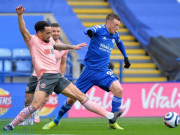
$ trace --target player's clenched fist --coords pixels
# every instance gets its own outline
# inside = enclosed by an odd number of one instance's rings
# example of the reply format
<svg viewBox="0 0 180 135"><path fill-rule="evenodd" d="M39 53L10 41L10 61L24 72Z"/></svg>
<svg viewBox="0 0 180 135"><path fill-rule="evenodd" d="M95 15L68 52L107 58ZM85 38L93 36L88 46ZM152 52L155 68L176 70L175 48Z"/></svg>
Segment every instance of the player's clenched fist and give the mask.
<svg viewBox="0 0 180 135"><path fill-rule="evenodd" d="M24 6L18 6L16 9L17 14L20 15L24 13L25 9L25 8L22 7Z"/></svg>

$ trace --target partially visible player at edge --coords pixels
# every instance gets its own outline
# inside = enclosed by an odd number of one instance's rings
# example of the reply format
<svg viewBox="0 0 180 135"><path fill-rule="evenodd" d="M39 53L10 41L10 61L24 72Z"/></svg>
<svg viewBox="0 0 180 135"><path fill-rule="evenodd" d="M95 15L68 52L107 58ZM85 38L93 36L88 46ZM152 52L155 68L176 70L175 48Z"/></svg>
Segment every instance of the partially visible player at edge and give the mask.
<svg viewBox="0 0 180 135"><path fill-rule="evenodd" d="M98 25L88 28L86 28L83 32L91 38L90 44L88 50L88 51L83 62L85 66L85 67L77 81L75 85L79 89L84 93L85 93L94 85L98 86L108 92L111 91L114 95L113 99L112 100L112 112L120 111L120 107L122 103L122 97L123 89L120 83L117 78L113 73L112 70L108 69L108 65L110 61L110 57L111 51L113 48L115 42L117 46L123 55L124 56L125 68L129 68L130 67L130 63L127 55L122 41L120 40L119 35L117 31L119 28L120 23L120 19L118 15L114 13L112 13L107 15L106 20L106 24L104 25ZM62 117L72 106L72 105L77 101L71 98L68 98L67 100L61 108L59 112L57 117L51 122L47 124L42 128L46 130L47 130L58 125L59 122ZM115 129L124 129L123 128L119 126L116 122L112 123L110 120L108 125L110 129Z"/></svg>
<svg viewBox="0 0 180 135"><path fill-rule="evenodd" d="M24 105L25 107L29 106L32 102L33 97L38 81L37 76L35 72L36 71L34 71L29 79L26 89L25 94L25 101ZM54 50L55 55L57 64L59 66L59 70L63 77L65 75L66 65L66 61L67 55L69 51L70 50ZM60 40L59 38L60 36L60 28L59 24L55 23L52 23L51 26L52 32L51 30L51 35L53 39L56 43L63 44ZM43 107L48 100L49 99L45 99L42 106L34 113L34 122L39 123L40 121L40 112ZM23 125L33 125L33 116L31 116L22 123L20 124Z"/></svg>
<svg viewBox="0 0 180 135"><path fill-rule="evenodd" d="M3 130L7 131L12 130L31 115L33 113L41 106L45 98L49 96L53 91L57 93L57 94L61 93L64 95L72 98L79 101L85 108L106 118L113 122L121 115L122 111L120 110L113 113L107 111L96 103L92 101L83 93L68 80L59 73L59 70L56 61L54 53L54 49L79 49L87 44L83 43L78 45L73 46L71 45L60 45L56 43L52 42L50 42L51 32L51 26L45 21L40 21L35 24L35 29L37 34L33 35L32 36L26 28L25 23L23 18L23 14L25 10L26 9L21 6L16 7L16 11L18 15L18 22L20 31L30 51L32 58L34 68L37 75L38 80L38 84L35 91L33 100L30 106L27 107L22 110L11 123L5 126L4 126Z"/></svg>

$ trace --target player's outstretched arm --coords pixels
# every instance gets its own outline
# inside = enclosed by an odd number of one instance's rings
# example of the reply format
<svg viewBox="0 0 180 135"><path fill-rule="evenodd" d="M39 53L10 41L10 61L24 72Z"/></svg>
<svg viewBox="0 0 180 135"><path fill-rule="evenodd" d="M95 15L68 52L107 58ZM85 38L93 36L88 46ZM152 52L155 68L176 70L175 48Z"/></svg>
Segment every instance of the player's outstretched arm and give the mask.
<svg viewBox="0 0 180 135"><path fill-rule="evenodd" d="M124 57L124 61L125 65L124 66L125 68L129 68L131 64L130 63L127 55L125 49L123 42L120 40L119 39L117 44L116 42L117 46L122 53Z"/></svg>
<svg viewBox="0 0 180 135"><path fill-rule="evenodd" d="M18 16L18 21L19 29L24 39L24 41L26 41L30 40L31 36L29 32L26 28L25 23L23 17L23 13L25 12L25 8L22 7L24 6L19 6L16 8L16 12Z"/></svg>
<svg viewBox="0 0 180 135"><path fill-rule="evenodd" d="M82 47L86 47L88 45L86 43L82 43L77 45L72 45L64 44L60 44L56 43L54 46L54 49L59 50L67 50L71 49L78 50L82 48Z"/></svg>
<svg viewBox="0 0 180 135"><path fill-rule="evenodd" d="M78 50L82 48L82 47L86 47L88 45L85 43L80 43L82 44L75 45L74 44L73 49Z"/></svg>

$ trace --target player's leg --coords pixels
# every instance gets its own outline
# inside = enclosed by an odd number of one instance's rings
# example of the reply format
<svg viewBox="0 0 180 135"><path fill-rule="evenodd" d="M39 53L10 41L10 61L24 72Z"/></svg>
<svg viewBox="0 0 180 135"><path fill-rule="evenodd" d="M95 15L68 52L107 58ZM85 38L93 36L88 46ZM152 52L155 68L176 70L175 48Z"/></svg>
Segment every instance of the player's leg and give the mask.
<svg viewBox="0 0 180 135"><path fill-rule="evenodd" d="M46 92L37 90L34 95L34 97L31 105L23 109L11 123L3 128L3 130L13 130L14 127L18 125L31 115L38 109L44 100L44 99L47 95L47 93Z"/></svg>
<svg viewBox="0 0 180 135"><path fill-rule="evenodd" d="M110 90L114 95L112 101L112 112L115 112L120 110L120 107L122 103L122 97L123 89L121 85L118 80L114 81L113 81L109 89L110 89ZM121 127L116 123L109 122L109 128L116 129L124 129Z"/></svg>
<svg viewBox="0 0 180 135"><path fill-rule="evenodd" d="M48 130L58 125L61 119L65 114L66 113L70 110L72 106L72 105L77 101L71 98L68 98L61 107L59 111L57 116L56 117L53 121L49 123L42 127L44 128L41 129ZM80 76L76 82L76 84L75 84L77 88L81 90L81 92L86 93L93 85L91 78L92 79L91 75L92 77L92 73L89 72L89 70L84 69Z"/></svg>
<svg viewBox="0 0 180 135"><path fill-rule="evenodd" d="M116 120L119 116L121 112L116 113L112 113L107 111L103 108L101 107L96 103L92 101L86 97L87 96L78 89L71 83L72 84L68 84L70 85L62 91L62 94L68 97L73 98L76 100L77 100L88 110L95 113L107 118L112 121L115 122ZM53 122L55 121L53 121L49 123L44 126L43 129L46 130L51 129L51 128L56 126L58 125Z"/></svg>
<svg viewBox="0 0 180 135"><path fill-rule="evenodd" d="M84 69L79 78L78 79L75 84L76 86L81 92L86 93L93 85L92 81L93 80L89 79L91 75L88 70ZM58 114L55 120L53 121L57 124L58 124L60 120L65 113L70 110L72 106L72 105L77 101L71 98L68 98L67 101L65 101Z"/></svg>
<svg viewBox="0 0 180 135"><path fill-rule="evenodd" d="M37 76L31 76L29 79L26 89L25 94L24 106L27 107L31 105L34 95L35 91L38 81ZM22 125L24 125L22 126L27 125L33 125L33 114L28 118L23 122L19 124Z"/></svg>
<svg viewBox="0 0 180 135"><path fill-rule="evenodd" d="M50 97L46 97L43 102L42 104L36 112L34 112L34 122L36 123L40 123L40 112L47 102L48 102L49 98Z"/></svg>
<svg viewBox="0 0 180 135"><path fill-rule="evenodd" d="M37 76L31 76L29 79L26 89L25 94L25 98L24 102L25 106L24 104L25 107L30 106L33 100L33 95L34 97L35 90L37 86L38 81Z"/></svg>
<svg viewBox="0 0 180 135"><path fill-rule="evenodd" d="M63 94L67 96L80 101L80 102L84 107L90 111L94 112L102 116L106 117L111 120L110 121L111 123L115 123L117 118L122 114L122 110L119 110L113 113L114 114L113 118L108 118L112 116L112 113L108 112L104 109L94 102L93 102L87 98L85 94L79 91L79 89L78 89L74 86L70 84L67 88L64 88L66 89L62 91L62 95ZM98 75L93 73L95 72L89 71L91 72L88 72L92 74L90 78L88 79L96 77ZM107 87L109 88L111 83L112 82L108 83L107 82ZM72 88L68 87L71 86ZM110 80L113 80L114 78L112 79ZM114 79L118 80L117 79L117 78ZM110 81L108 80L107 80L105 81ZM67 89L69 88L69 90ZM69 93L70 92L72 93Z"/></svg>
<svg viewBox="0 0 180 135"><path fill-rule="evenodd" d="M58 124L61 119L64 115L64 114L70 110L72 106L72 105L77 101L71 98L68 98L64 103L58 113L58 114L54 120L54 123L57 124Z"/></svg>
<svg viewBox="0 0 180 135"><path fill-rule="evenodd" d="M94 112L100 115L109 119L116 120L119 115L120 114L115 114L107 111L103 108L98 105L97 103L93 102L87 98L87 96L83 93L69 81L63 77L60 82L59 85L60 86L56 89L60 90L57 92L56 90L56 93L62 92L61 93L64 95L71 98L79 101L84 107L90 111ZM52 124L50 123L46 125ZM45 129L44 127L43 129Z"/></svg>
<svg viewBox="0 0 180 135"><path fill-rule="evenodd" d="M34 112L34 116L33 121L36 123L40 123L40 109L38 109L38 110ZM41 107L40 106L40 108L41 108Z"/></svg>
<svg viewBox="0 0 180 135"><path fill-rule="evenodd" d="M49 97L46 97L43 102L42 104L37 111L35 111L33 115L34 115L34 119L33 119L35 123L40 123L40 112L45 105L48 101L49 99Z"/></svg>
<svg viewBox="0 0 180 135"><path fill-rule="evenodd" d="M61 119L65 114L66 113L70 110L72 106L72 105L77 101L71 98L68 98L61 107L61 108L58 113L55 119L52 121L43 126L42 130L43 129L44 130L48 130L52 129L52 128L57 126L59 123Z"/></svg>
<svg viewBox="0 0 180 135"><path fill-rule="evenodd" d="M43 102L39 108L35 113L34 111L34 122L36 123L40 123L40 112L47 102L48 102L49 98L50 97L45 97L45 98Z"/></svg>
<svg viewBox="0 0 180 135"><path fill-rule="evenodd" d="M105 72L97 72L96 74L97 78L97 81L98 83L96 85L105 90L108 92L111 91L114 95L112 102L112 111L113 113L121 111L122 114L122 110L120 110L121 102L122 104L122 94L123 90L119 82L116 77L111 70L109 70ZM119 126L118 125L116 122L112 123L112 121L109 121L109 127L115 129L124 129ZM102 80L100 81L98 81L98 80Z"/></svg>
<svg viewBox="0 0 180 135"><path fill-rule="evenodd" d="M25 108L31 105L34 95L34 93L25 93L24 107ZM33 114L23 122L18 125L22 126L29 125L33 125Z"/></svg>
<svg viewBox="0 0 180 135"><path fill-rule="evenodd" d="M25 93L24 107L26 107L30 106L33 100L34 94L35 93Z"/></svg>
<svg viewBox="0 0 180 135"><path fill-rule="evenodd" d="M96 103L91 100L83 93L76 87L71 83L72 84L67 85L69 86L65 88L62 92L63 95L64 93L64 95L79 101L86 109L97 114L107 118L108 119L113 123L115 123L116 119L120 116L122 112L121 110L113 113L111 112L109 112L107 111Z"/></svg>
<svg viewBox="0 0 180 135"><path fill-rule="evenodd" d="M30 90L26 89L26 93L30 93L30 92L34 94L38 81L37 76L33 76L31 77L30 78L28 83L28 87L27 88L29 87L29 89ZM40 116L39 111L40 113L39 109L33 113L34 117L35 118L31 118L34 120L31 120L37 123L41 122L40 121ZM26 121L23 122L29 121L28 120L27 118ZM31 100L30 104L32 102Z"/></svg>
<svg viewBox="0 0 180 135"><path fill-rule="evenodd" d="M108 72L96 72L96 76L98 76L97 80L102 80L100 81L96 84L96 85L107 91L111 91L113 94L114 95L112 101L112 112L115 112L119 110L122 103L122 99L123 89L120 83L117 78L113 73L111 70L106 71Z"/></svg>
<svg viewBox="0 0 180 135"><path fill-rule="evenodd" d="M118 80L117 80L113 82L110 87L110 91L114 94L112 101L112 112L118 111L122 103L122 97L123 89L121 85Z"/></svg>
<svg viewBox="0 0 180 135"><path fill-rule="evenodd" d="M114 117L113 113L108 112L103 108L101 107L96 103L87 98L87 96L83 93L76 87L71 82L62 92L62 94L66 96L74 99L79 101L85 108L92 112L94 112L100 115L109 119L112 119Z"/></svg>
<svg viewBox="0 0 180 135"><path fill-rule="evenodd" d="M51 95L54 90L54 86L56 86L59 82L59 76L58 74L54 74L46 73L41 76L41 79L40 79L35 92L34 95L34 97L32 103L29 107L24 108L18 115L9 125L4 127L3 130L13 130L13 128L22 122L38 109L39 109L39 108L42 104L43 103L45 98L49 96L50 93Z"/></svg>
<svg viewBox="0 0 180 135"><path fill-rule="evenodd" d="M65 78L63 76L60 80L60 81L57 88L55 90L56 93L60 93L60 92L66 96L67 96L74 99L79 101L84 107L90 111L94 112L98 114L107 118L113 122L117 121L116 120L119 116L121 112L116 113L112 113L107 111L98 105L97 103L93 102L87 98L87 96L83 93L69 81Z"/></svg>

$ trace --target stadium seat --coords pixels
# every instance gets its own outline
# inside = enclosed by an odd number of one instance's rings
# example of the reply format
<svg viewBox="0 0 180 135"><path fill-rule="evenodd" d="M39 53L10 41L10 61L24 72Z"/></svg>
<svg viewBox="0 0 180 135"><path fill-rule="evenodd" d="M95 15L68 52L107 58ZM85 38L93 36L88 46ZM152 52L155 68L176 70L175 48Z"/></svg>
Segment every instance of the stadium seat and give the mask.
<svg viewBox="0 0 180 135"><path fill-rule="evenodd" d="M13 54L14 62L13 60L14 64L15 70L17 72L32 72L32 67L31 56L28 49L26 48L22 48L16 49L18 48L14 49L13 50Z"/></svg>
<svg viewBox="0 0 180 135"><path fill-rule="evenodd" d="M7 58L11 58L11 50L10 50L6 48L0 48L0 71L3 71L3 63L2 59ZM12 61L10 60L5 60L4 63L4 71L12 71Z"/></svg>
<svg viewBox="0 0 180 135"><path fill-rule="evenodd" d="M30 57L31 56L28 49L26 48L18 48L20 49L16 48L18 49L13 49L13 57Z"/></svg>

